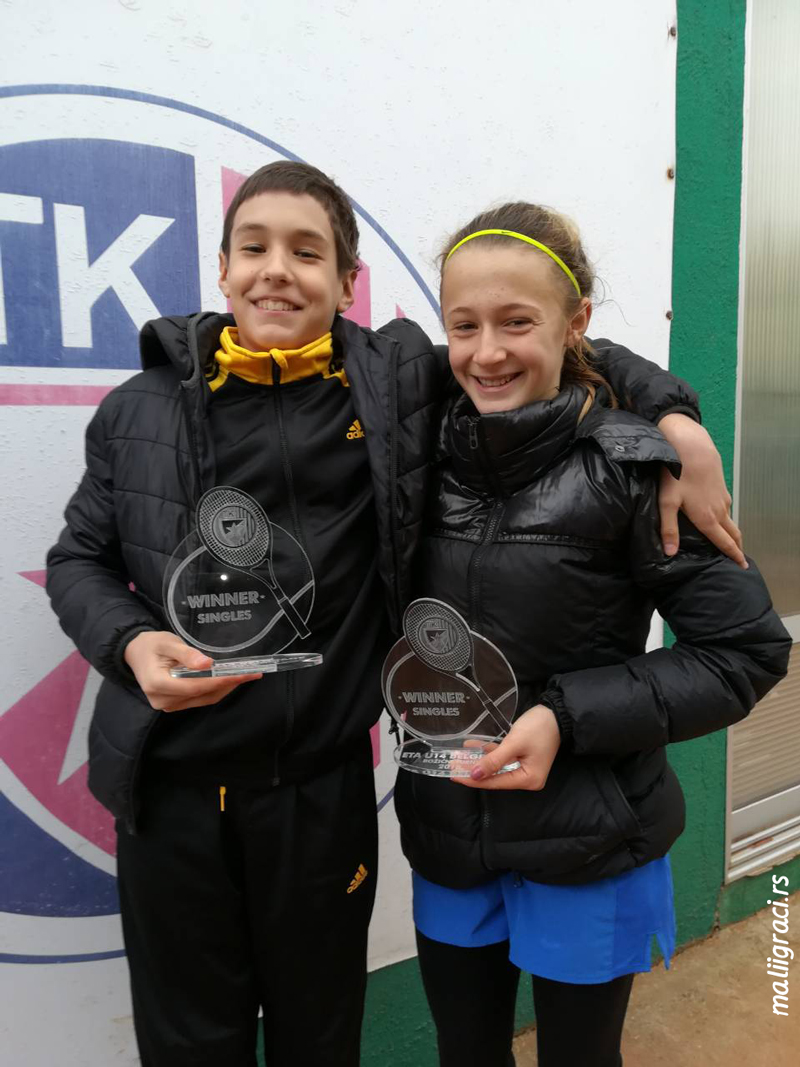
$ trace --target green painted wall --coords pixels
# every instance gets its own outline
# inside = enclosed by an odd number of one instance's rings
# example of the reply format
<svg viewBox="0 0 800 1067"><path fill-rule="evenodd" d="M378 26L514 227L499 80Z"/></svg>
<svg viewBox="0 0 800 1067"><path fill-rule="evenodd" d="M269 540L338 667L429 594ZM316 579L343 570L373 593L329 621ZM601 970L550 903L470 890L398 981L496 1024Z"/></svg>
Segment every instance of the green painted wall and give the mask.
<svg viewBox="0 0 800 1067"><path fill-rule="evenodd" d="M744 66L745 0L678 0L677 148L673 270L673 317L669 368L689 381L701 393L704 422L721 452L729 485L732 481L735 424ZM713 928L721 902L724 856L726 759L725 732L670 748L669 757L682 782L687 800L687 830L672 851L675 880L679 943L706 936Z"/></svg>
<svg viewBox="0 0 800 1067"><path fill-rule="evenodd" d="M669 367L686 378L701 392L704 419L722 455L727 477L731 481L734 441L738 318L739 253L743 112L745 0L678 0L677 144L673 268L673 317Z"/></svg>

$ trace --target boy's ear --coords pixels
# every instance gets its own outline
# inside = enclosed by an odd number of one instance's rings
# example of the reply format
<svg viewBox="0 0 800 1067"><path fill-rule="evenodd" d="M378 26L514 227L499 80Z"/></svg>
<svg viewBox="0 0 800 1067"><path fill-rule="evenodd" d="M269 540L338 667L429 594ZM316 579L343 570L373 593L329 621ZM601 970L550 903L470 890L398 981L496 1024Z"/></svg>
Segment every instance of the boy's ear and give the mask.
<svg viewBox="0 0 800 1067"><path fill-rule="evenodd" d="M230 287L228 281L228 267L226 258L224 253L220 250L219 255L219 272L218 286L223 295L229 299L230 297Z"/></svg>
<svg viewBox="0 0 800 1067"><path fill-rule="evenodd" d="M342 295L337 304L337 312L344 313L353 305L355 297L354 292L355 283L357 278L358 270L353 270L344 275L342 282Z"/></svg>
<svg viewBox="0 0 800 1067"><path fill-rule="evenodd" d="M579 344L588 329L592 314L592 305L588 298L582 298L580 308L576 311L568 323L567 330L566 343L567 347L573 347Z"/></svg>

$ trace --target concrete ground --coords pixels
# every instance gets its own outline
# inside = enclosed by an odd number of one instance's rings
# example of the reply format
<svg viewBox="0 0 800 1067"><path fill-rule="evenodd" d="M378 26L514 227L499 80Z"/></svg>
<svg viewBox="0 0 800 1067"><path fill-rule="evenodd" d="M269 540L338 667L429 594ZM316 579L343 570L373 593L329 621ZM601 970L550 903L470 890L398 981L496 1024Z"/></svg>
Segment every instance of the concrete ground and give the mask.
<svg viewBox="0 0 800 1067"><path fill-rule="evenodd" d="M789 965L789 1016L776 1016L772 1010L772 978L766 972L772 944L771 909L766 909L743 921L723 928L705 940L687 947L675 956L668 972L661 963L650 973L635 978L622 1044L624 1067L798 1067L800 1063L800 946L791 925L792 903L800 916L800 893L790 898L790 929L787 939L799 958ZM534 1067L537 1063L535 1029L522 1033L515 1041L516 1067Z"/></svg>

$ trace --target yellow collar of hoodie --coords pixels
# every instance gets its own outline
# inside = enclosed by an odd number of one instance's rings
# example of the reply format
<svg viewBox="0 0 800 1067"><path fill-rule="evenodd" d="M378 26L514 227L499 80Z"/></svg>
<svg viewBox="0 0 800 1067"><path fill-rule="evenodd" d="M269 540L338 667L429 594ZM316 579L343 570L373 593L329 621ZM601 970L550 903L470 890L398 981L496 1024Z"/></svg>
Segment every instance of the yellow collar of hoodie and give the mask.
<svg viewBox="0 0 800 1067"><path fill-rule="evenodd" d="M333 352L331 332L296 350L281 350L276 348L262 352L252 352L238 345L238 328L227 327L221 332L219 349L215 354L216 366L208 384L212 391L218 390L232 374L254 384L273 385L273 368L277 365L280 369L280 384L286 384L319 374L324 378L338 378L344 387L349 385L343 368L332 372L330 365Z"/></svg>

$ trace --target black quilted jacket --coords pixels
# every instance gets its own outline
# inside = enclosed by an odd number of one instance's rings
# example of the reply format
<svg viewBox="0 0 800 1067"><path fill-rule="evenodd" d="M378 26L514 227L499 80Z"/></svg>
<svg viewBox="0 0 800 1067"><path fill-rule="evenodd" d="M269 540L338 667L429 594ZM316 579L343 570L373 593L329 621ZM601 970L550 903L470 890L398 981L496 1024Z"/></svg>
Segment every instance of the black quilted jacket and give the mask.
<svg viewBox="0 0 800 1067"><path fill-rule="evenodd" d="M66 509L66 527L48 557L47 589L64 630L103 677L90 733L89 785L97 798L132 831L135 825L138 772L148 736L158 716L145 700L122 658L128 642L142 630L166 628L161 602L162 574L170 553L190 528L199 494L214 484L215 460L205 412L209 394L202 374L216 350L222 328L234 321L228 316L203 314L189 318L165 318L146 324L141 337L143 371L107 395L91 422L86 436L86 473ZM420 539L428 474L438 429L441 397L450 380L445 351L433 348L422 330L406 320L397 320L376 333L339 318L333 328L335 353L344 361L355 407L365 433L379 525L380 568L386 587L388 612L396 630L400 612L410 596L411 563ZM672 409L696 411L696 397L684 383L610 342L595 343L615 391L649 419ZM297 736L289 736L279 755L281 780L314 772L306 736L302 761L294 760ZM324 754L333 735L341 739L364 728L363 723L318 723L317 749Z"/></svg>
<svg viewBox="0 0 800 1067"><path fill-rule="evenodd" d="M82 653L104 677L89 734L89 789L130 831L135 829L138 774L147 739L159 716L147 702L122 658L128 642L145 629L168 629L161 601L164 569L171 552L192 527L195 506L202 492L215 484L215 458L206 415L209 392L202 373L217 348L222 327L233 324L231 317L208 314L186 319L162 319L146 324L141 337L143 371L107 395L86 431L86 473L66 509L66 526L48 557L48 592L62 625ZM381 568L393 617L405 593L405 577L420 526L429 432L446 377L447 362L418 327L398 322L376 333L339 318L334 329L334 355L344 360L355 406L365 433L370 468L373 473L383 558ZM370 724L352 716L314 715L314 737L307 728L310 709L304 709L276 756L270 772L271 784L310 776L337 751L343 751L363 737ZM411 502L401 524L389 499ZM265 471L281 465L280 456L264 458ZM376 686L375 713L381 708ZM376 604L376 626L383 607Z"/></svg>
<svg viewBox="0 0 800 1067"><path fill-rule="evenodd" d="M736 723L785 675L791 642L754 564L745 572L721 554L687 522L682 522L680 552L670 560L661 552L657 498L660 464L676 466L676 454L653 426L634 415L595 404L583 421L577 420L586 392L575 386L551 401L532 404L513 412L480 416L463 395L445 416L439 465L422 545L418 594L448 601L504 652L518 677L521 712L541 701L555 710L563 741L543 791L487 792L468 789L450 781L400 772L395 797L405 852L413 867L429 880L458 889L481 883L500 870L514 870L537 882L577 884L621 873L665 854L684 828L684 801L678 780L667 761L665 747ZM665 617L677 638L674 648L644 652L652 610Z"/></svg>

